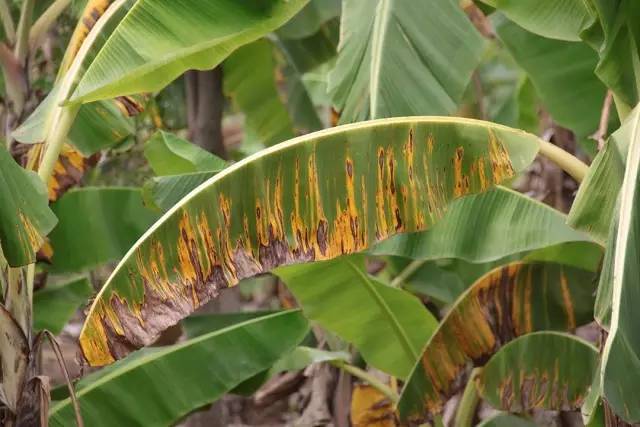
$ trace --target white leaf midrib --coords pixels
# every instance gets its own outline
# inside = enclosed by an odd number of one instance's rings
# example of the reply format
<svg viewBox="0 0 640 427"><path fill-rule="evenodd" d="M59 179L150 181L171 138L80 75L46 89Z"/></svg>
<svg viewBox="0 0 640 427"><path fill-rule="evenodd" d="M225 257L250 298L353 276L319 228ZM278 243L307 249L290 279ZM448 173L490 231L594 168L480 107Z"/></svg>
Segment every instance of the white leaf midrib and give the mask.
<svg viewBox="0 0 640 427"><path fill-rule="evenodd" d="M378 106L379 102L378 98L380 81L382 64L382 56L384 52L384 47L386 35L389 24L391 12L391 2L394 0L380 0L376 8L371 38L370 83L369 81L370 103L370 117L373 119L378 118Z"/></svg>

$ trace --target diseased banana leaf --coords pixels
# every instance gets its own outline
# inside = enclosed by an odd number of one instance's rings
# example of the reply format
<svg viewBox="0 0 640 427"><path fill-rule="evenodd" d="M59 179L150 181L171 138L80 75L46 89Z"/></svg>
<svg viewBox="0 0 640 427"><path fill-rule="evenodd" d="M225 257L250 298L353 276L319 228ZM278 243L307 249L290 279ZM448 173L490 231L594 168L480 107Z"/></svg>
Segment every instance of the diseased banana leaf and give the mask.
<svg viewBox="0 0 640 427"><path fill-rule="evenodd" d="M65 98L70 87L64 84L63 79L73 65L82 71L89 62L84 53L79 54L81 45L86 41L95 51L101 47L113 28L113 24L100 26L99 33L88 37L91 31L113 0L90 0L86 4L67 47L54 88L29 117L12 134L13 138L20 142L32 144L45 142L48 133L56 118L60 96ZM140 108L135 102L128 103L117 100L102 100L81 107L68 135L68 142L73 145L85 156L89 156L103 148L113 147L135 131L132 121L125 117L138 112ZM117 21L123 14L115 14L108 21ZM128 105L136 107L132 109L126 108Z"/></svg>
<svg viewBox="0 0 640 427"><path fill-rule="evenodd" d="M294 349L308 332L308 324L299 311L277 312L200 336L172 346L145 350L80 380L77 386L77 395L85 424L92 426L170 426L190 412L216 400L248 378L271 367L280 357ZM74 412L69 398L52 405L49 422L51 426L68 426L74 424Z"/></svg>
<svg viewBox="0 0 640 427"><path fill-rule="evenodd" d="M640 335L637 330L640 323L640 313L636 304L640 299L640 121L640 116L634 113L630 135L630 144L622 187L620 191L620 203L617 221L617 233L615 237L612 278L612 306L610 330L604 348L602 358L602 389L605 400L617 415L629 423L640 423L640 408L637 404L637 389L640 378Z"/></svg>
<svg viewBox="0 0 640 427"><path fill-rule="evenodd" d="M354 345L368 364L396 377L404 379L409 375L412 367L419 358L420 352L437 326L437 321L416 297L400 289L393 288L367 274L362 256L356 255L349 257L343 257L330 261L282 267L273 272L282 279L299 303L306 317Z"/></svg>
<svg viewBox="0 0 640 427"><path fill-rule="evenodd" d="M595 284L593 273L552 263L526 263L516 262L493 270L482 277L464 293L452 307L426 346L421 359L416 365L404 387L398 407L402 419L417 423L431 419L442 411L444 403L459 390L468 365L481 366L504 345L517 337L531 332L545 330L573 331L576 327L592 321Z"/></svg>
<svg viewBox="0 0 640 427"><path fill-rule="evenodd" d="M341 20L341 36L337 62L329 77L329 91L337 110L341 112L340 123L348 123L375 118L409 115L447 115L455 111L474 70L480 61L483 49L483 40L460 8L457 0L444 0L432 1L427 4L416 1L382 0L344 0Z"/></svg>
<svg viewBox="0 0 640 427"><path fill-rule="evenodd" d="M55 216L48 206L47 192L44 185L35 173L23 169L14 160L3 145L0 149L0 240L1 250L9 265L15 267L29 264L35 261L35 254L40 248L44 241L44 237L53 229L57 221Z"/></svg>
<svg viewBox="0 0 640 427"><path fill-rule="evenodd" d="M450 202L459 197L484 191L522 171L533 160L539 145L537 138L524 132L475 120L437 117L425 118L414 117L381 120L338 127L300 137L267 149L232 165L200 186L160 219L127 254L96 298L80 338L85 357L93 364L107 364L127 354L131 349L149 344L157 334L240 280L288 264L329 259L367 249L370 245L400 232L426 230L442 217Z"/></svg>
<svg viewBox="0 0 640 427"><path fill-rule="evenodd" d="M455 258L477 263L493 261L510 255L542 248L567 242L590 241L588 235L574 230L566 225L566 216L554 209L515 191L500 186L491 190L454 201L443 218L428 231L402 234L391 238L373 247L370 252L377 255L391 255L423 260L447 258Z"/></svg>
<svg viewBox="0 0 640 427"><path fill-rule="evenodd" d="M510 412L521 413L536 409L567 411L579 409L588 393L599 358L598 351L593 345L574 336L562 333L545 331L528 334L515 339L500 349L483 368L476 381L480 395L495 408Z"/></svg>
<svg viewBox="0 0 640 427"><path fill-rule="evenodd" d="M121 9L127 12L117 23L106 42L96 50L88 52L92 59L71 97L71 102L87 102L136 93L158 91L188 69L204 70L213 68L238 47L253 41L285 23L306 4L307 0L247 0L240 2L232 0L187 0L167 2L162 0L116 0L109 9Z"/></svg>

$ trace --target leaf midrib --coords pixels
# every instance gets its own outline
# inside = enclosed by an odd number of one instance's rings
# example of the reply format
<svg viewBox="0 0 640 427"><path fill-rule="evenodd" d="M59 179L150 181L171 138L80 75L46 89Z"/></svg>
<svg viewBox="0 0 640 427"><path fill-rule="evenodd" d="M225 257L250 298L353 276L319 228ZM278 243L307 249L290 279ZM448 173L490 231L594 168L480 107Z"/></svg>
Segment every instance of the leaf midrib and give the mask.
<svg viewBox="0 0 640 427"><path fill-rule="evenodd" d="M347 259L346 263L362 280L364 287L377 304L379 307L382 314L388 321L395 333L408 358L414 363L420 358L419 353L412 344L406 332L393 312L382 297L375 288L370 278L351 261Z"/></svg>

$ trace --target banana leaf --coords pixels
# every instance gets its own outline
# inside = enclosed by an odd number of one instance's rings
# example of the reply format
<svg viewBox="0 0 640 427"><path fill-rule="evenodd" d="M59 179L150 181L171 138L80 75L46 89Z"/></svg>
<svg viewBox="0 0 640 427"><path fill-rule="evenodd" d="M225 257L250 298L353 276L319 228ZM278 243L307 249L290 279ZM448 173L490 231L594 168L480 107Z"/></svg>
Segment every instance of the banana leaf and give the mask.
<svg viewBox="0 0 640 427"><path fill-rule="evenodd" d="M107 11L120 16L105 42L86 55L90 60L69 100L83 103L125 95L159 90L188 69L204 70L213 68L238 47L253 41L285 23L306 4L307 0L248 0L240 2L232 0L185 0L178 2L168 2L161 0L116 0Z"/></svg>
<svg viewBox="0 0 640 427"><path fill-rule="evenodd" d="M515 262L491 271L481 278L459 297L427 344L422 355L405 385L398 406L401 418L416 423L431 419L442 411L445 402L460 389L468 365L482 366L503 346L519 336L536 331L548 330L569 331L592 320L595 285L594 274L586 271L551 263L529 263Z"/></svg>
<svg viewBox="0 0 640 427"><path fill-rule="evenodd" d="M212 332L172 346L145 350L80 380L76 387L78 399L85 424L98 427L134 425L147 426L170 426L190 412L216 400L248 378L271 367L280 357L294 349L308 332L308 324L299 311L287 311L264 316ZM68 426L74 424L74 414L70 399L66 398L50 407L50 426Z"/></svg>
<svg viewBox="0 0 640 427"><path fill-rule="evenodd" d="M364 266L364 259L358 255L328 261L277 268L274 273L282 279L299 303L306 317L354 345L369 364L398 378L406 378L419 356L420 352L437 326L437 321L416 297L400 289L392 288L378 279L368 275Z"/></svg>
<svg viewBox="0 0 640 427"><path fill-rule="evenodd" d="M390 119L344 126L303 136L272 147L234 164L204 183L163 216L131 249L106 283L94 302L80 338L85 357L93 364L108 364L135 348L150 344L157 334L240 280L289 264L328 259L366 249L372 244L398 233L427 229L443 216L450 202L459 197L484 191L514 176L531 162L539 147L537 137L501 126L467 119L414 117Z"/></svg>
<svg viewBox="0 0 640 427"><path fill-rule="evenodd" d="M640 296L640 213L637 209L640 205L640 117L635 113L629 140L630 144L622 187L620 191L620 204L615 238L612 277L611 320L610 327L602 355L601 381L604 398L610 407L620 418L629 423L640 423L640 409L634 397L640 374L640 336L637 331L640 319L636 304Z"/></svg>
<svg viewBox="0 0 640 427"><path fill-rule="evenodd" d="M40 248L44 241L44 237L53 229L57 221L56 217L49 208L46 188L37 175L20 167L3 146L0 150L0 246L6 260L13 267L30 264L35 261L35 254Z"/></svg>
<svg viewBox="0 0 640 427"><path fill-rule="evenodd" d="M455 111L474 70L479 63L483 49L483 40L460 8L457 0L437 0L425 4L413 1L375 0L370 1L344 0L341 25L341 36L337 62L329 77L329 91L337 110L341 112L340 123L348 123L375 118L409 115L447 115Z"/></svg>
<svg viewBox="0 0 640 427"><path fill-rule="evenodd" d="M587 396L598 361L598 351L593 345L574 336L562 333L545 331L528 334L515 339L500 349L483 368L476 381L480 396L496 408L510 412L521 413L536 409L567 411L579 409Z"/></svg>

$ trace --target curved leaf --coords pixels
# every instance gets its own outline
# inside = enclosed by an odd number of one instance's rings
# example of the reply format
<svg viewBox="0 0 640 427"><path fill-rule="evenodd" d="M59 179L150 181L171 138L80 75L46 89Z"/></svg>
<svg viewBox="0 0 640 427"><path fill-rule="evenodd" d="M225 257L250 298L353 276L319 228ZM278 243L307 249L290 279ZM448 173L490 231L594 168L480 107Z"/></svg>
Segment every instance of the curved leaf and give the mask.
<svg viewBox="0 0 640 427"><path fill-rule="evenodd" d="M600 118L603 101L606 95L606 86L592 73L597 64L597 58L592 49L582 43L569 42L548 39L529 32L500 16L494 16L492 20L500 40L518 64L528 75L545 107L557 123L574 131L579 139L587 138L596 132ZM594 151L595 141L588 140L589 147L590 153ZM520 3L532 3L528 1L515 0Z"/></svg>
<svg viewBox="0 0 640 427"><path fill-rule="evenodd" d="M620 196L620 203L615 241L612 277L612 307L610 331L604 347L602 359L602 386L604 397L615 413L628 423L640 423L640 408L635 397L640 374L640 335L638 331L640 316L636 304L640 297L640 212L638 208L640 204L640 115L635 114L632 124L629 152L626 158L626 168Z"/></svg>
<svg viewBox="0 0 640 427"><path fill-rule="evenodd" d="M160 130L146 141L144 148L144 155L156 175L163 176L202 172L217 172L223 169L227 162L194 144L165 131Z"/></svg>
<svg viewBox="0 0 640 427"><path fill-rule="evenodd" d="M578 229L586 231L596 240L602 244L606 243L610 228L616 213L616 206L623 180L625 167L634 125L640 116L640 106L629 115L620 128L609 137L603 149L595 158L586 176L579 189L571 209L568 220L569 224Z"/></svg>
<svg viewBox="0 0 640 427"><path fill-rule="evenodd" d="M570 41L580 41L580 31L591 22L592 18L583 0L480 0L500 10L510 19L527 30L548 38Z"/></svg>
<svg viewBox="0 0 640 427"><path fill-rule="evenodd" d="M240 2L232 0L185 0L178 2L168 2L160 0L118 0L111 7L129 10L99 51L94 52L95 57L80 80L71 97L71 102L87 102L124 95L159 90L188 69L211 70L236 48L255 40L286 22L305 4L307 0L247 0Z"/></svg>
<svg viewBox="0 0 640 427"><path fill-rule="evenodd" d="M571 335L552 332L537 332L517 338L500 349L483 368L476 381L480 395L494 407L506 411L520 413L535 409L570 411L580 408L590 388L594 372L597 366L599 355L597 349L589 343Z"/></svg>
<svg viewBox="0 0 640 427"><path fill-rule="evenodd" d="M370 252L377 255L391 255L423 260L447 258L455 258L473 262L489 262L514 254L568 242L591 241L587 235L572 229L566 225L566 216L554 209L512 190L502 187L498 187L484 193L473 195L454 201L443 218L428 231L403 234L393 237L373 247Z"/></svg>
<svg viewBox="0 0 640 427"><path fill-rule="evenodd" d="M160 331L173 324L213 297L223 288L235 285L238 281L286 264L329 259L366 249L372 244L400 232L424 230L441 218L451 201L462 196L483 191L513 176L529 164L538 150L538 140L535 136L501 126L468 119L414 117L381 120L339 127L303 136L264 150L229 167L193 191L149 230L129 252L98 295L81 335L83 352L92 365L109 363L137 347L149 344Z"/></svg>
<svg viewBox="0 0 640 427"><path fill-rule="evenodd" d="M581 33L581 37L598 53L600 60L595 70L595 74L611 89L616 96L616 105L621 113L631 109L638 103L640 95L640 66L638 66L638 58L640 47L640 34L637 29L637 23L640 19L640 5L632 0L586 0L584 4L589 7L596 18L592 21L592 25Z"/></svg>
<svg viewBox="0 0 640 427"><path fill-rule="evenodd" d="M197 173L191 173L176 175L171 175L155 177L145 182L142 191L142 196L146 206L159 211L166 212L195 188L205 182L215 174L215 172L199 172Z"/></svg>
<svg viewBox="0 0 640 427"><path fill-rule="evenodd" d="M549 330L572 331L578 326L592 321L593 295L595 288L593 273L550 263L523 263L517 262L493 270L476 281L455 303L429 341L422 356L404 387L398 407L402 418L417 422L424 419L430 419L441 411L446 400L458 391L468 365L481 366L502 346L517 337L534 331Z"/></svg>
<svg viewBox="0 0 640 427"><path fill-rule="evenodd" d="M93 426L169 426L190 412L216 400L248 378L267 369L284 354L290 351L301 341L308 331L307 322L298 310L272 314L238 324L168 347L147 350L84 378L77 384L77 395L85 424ZM68 426L74 424L74 412L69 398L51 406L49 423L53 426ZM135 389L135 399L130 393Z"/></svg>
<svg viewBox="0 0 640 427"><path fill-rule="evenodd" d="M36 174L25 170L18 165L3 146L0 150L0 238L1 250L10 266L18 266L25 265L35 262L35 255L44 241L44 237L53 229L57 221L55 216L49 208L45 187Z"/></svg>
<svg viewBox="0 0 640 427"><path fill-rule="evenodd" d="M374 1L344 0L341 25L341 37L337 63L329 77L329 91L336 106L341 112L341 124L374 118L408 115L450 114L455 111L482 53L483 41L455 0L444 0L432 1L427 4L414 1L380 0Z"/></svg>
<svg viewBox="0 0 640 427"><path fill-rule="evenodd" d="M418 299L405 291L388 286L367 274L362 257L356 256L322 262L278 268L275 272L285 283L300 304L306 317L354 345L369 364L398 378L406 378L419 357L420 351L437 326L437 321L426 309Z"/></svg>

